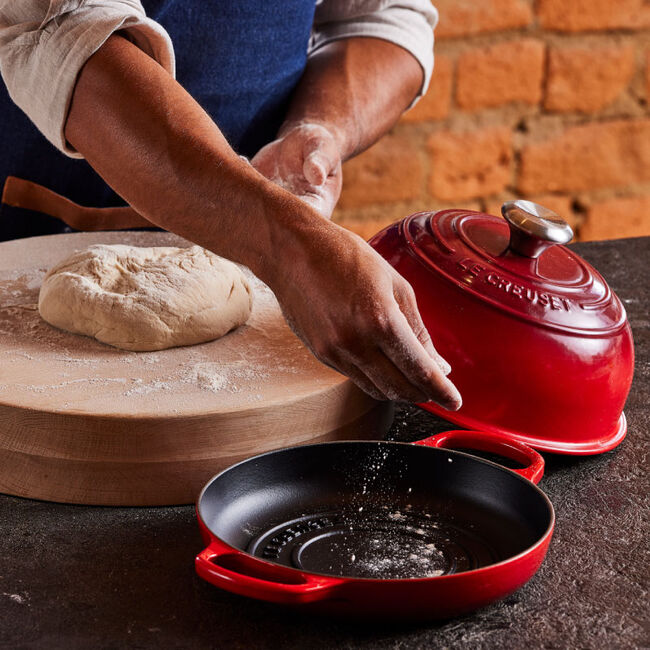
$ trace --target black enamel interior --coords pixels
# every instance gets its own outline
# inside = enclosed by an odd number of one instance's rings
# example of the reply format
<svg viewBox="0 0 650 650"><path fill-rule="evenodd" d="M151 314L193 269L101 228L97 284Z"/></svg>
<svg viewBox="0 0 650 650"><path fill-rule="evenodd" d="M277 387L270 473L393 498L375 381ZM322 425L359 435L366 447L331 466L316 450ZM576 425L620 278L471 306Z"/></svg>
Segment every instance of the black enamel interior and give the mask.
<svg viewBox="0 0 650 650"><path fill-rule="evenodd" d="M370 578L413 578L455 573L493 564L519 554L539 541L552 523L553 511L550 502L536 486L510 471L466 454L402 443L374 442L345 442L295 447L252 458L227 470L208 483L199 502L199 514L212 533L235 548L276 563L315 573Z"/></svg>

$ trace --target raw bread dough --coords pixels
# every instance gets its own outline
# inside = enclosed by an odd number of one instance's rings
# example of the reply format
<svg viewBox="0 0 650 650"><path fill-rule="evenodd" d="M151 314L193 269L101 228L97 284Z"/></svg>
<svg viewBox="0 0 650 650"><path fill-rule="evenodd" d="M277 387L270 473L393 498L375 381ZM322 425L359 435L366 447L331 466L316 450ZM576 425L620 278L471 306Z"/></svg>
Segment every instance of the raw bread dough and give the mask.
<svg viewBox="0 0 650 650"><path fill-rule="evenodd" d="M123 245L94 245L72 255L56 265L45 276L39 295L39 312L43 319L54 326L75 333L87 335L118 348L136 351L150 351L205 342L222 336L248 319L252 305L251 289L242 271L234 264L198 246L188 248L160 247L147 248Z"/></svg>

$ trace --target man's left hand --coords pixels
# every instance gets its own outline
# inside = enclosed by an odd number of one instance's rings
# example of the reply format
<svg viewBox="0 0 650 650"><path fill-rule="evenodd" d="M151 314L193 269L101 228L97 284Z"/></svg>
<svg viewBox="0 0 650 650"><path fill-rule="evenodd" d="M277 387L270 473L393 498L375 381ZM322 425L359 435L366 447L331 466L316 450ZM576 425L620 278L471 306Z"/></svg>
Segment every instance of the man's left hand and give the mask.
<svg viewBox="0 0 650 650"><path fill-rule="evenodd" d="M323 217L330 218L341 192L342 182L341 153L333 133L323 125L302 123L284 131L280 137L263 147L250 162L261 174L306 202L318 211Z"/></svg>

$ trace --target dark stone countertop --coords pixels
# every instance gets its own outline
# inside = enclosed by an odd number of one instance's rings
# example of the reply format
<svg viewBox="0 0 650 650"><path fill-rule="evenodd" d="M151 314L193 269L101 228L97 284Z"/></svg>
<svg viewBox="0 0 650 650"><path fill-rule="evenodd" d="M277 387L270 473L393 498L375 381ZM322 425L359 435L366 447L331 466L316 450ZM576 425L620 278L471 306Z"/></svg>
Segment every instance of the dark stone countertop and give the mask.
<svg viewBox="0 0 650 650"><path fill-rule="evenodd" d="M634 332L637 359L635 379L626 409L629 424L628 437L616 450L596 457L566 457L546 455L547 469L541 486L554 504L557 515L556 532L544 565L528 584L508 598L471 615L444 622L405 626L367 625L308 617L301 613L231 595L199 580L193 570L193 557L202 547L192 507L146 508L109 508L62 505L0 496L0 647L5 648L292 648L581 648L588 649L637 648L650 646L648 615L650 480L647 469L650 383L650 293L647 270L650 255L650 238L575 245L576 250L598 268L625 303ZM416 408L400 408L391 435L399 439L412 440L454 427Z"/></svg>

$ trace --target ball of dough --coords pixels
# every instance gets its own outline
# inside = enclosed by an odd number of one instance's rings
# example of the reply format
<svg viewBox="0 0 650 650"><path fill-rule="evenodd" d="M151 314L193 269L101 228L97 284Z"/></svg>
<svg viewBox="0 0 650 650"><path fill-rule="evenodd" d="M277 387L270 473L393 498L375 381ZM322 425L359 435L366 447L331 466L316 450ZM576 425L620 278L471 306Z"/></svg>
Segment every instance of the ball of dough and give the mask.
<svg viewBox="0 0 650 650"><path fill-rule="evenodd" d="M75 333L87 335L118 348L135 351L150 351L205 342L220 337L247 321L251 313L252 293L246 278L236 265L198 246L187 248L163 247L138 247L123 245L95 245L75 253L52 268L45 277L39 295L39 311L42 318L54 326Z"/></svg>

